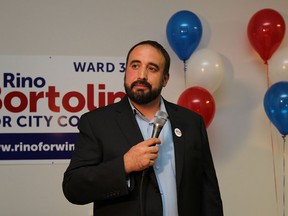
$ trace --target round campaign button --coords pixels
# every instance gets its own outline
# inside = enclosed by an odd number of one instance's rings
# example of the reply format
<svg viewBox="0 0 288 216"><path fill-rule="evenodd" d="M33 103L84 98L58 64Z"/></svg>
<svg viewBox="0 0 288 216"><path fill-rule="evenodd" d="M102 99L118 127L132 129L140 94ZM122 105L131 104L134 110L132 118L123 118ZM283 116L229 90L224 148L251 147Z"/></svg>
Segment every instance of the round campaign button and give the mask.
<svg viewBox="0 0 288 216"><path fill-rule="evenodd" d="M175 128L174 131L174 132L177 137L181 137L182 135L182 133L180 129L179 128Z"/></svg>

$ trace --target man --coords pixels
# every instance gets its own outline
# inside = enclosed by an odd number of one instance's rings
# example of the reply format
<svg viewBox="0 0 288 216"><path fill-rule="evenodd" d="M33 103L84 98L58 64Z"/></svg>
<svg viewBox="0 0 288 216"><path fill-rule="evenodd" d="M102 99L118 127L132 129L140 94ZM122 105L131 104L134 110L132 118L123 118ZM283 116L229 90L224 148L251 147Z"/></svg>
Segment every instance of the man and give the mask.
<svg viewBox="0 0 288 216"><path fill-rule="evenodd" d="M165 100L161 96L161 90L168 83L169 77L170 57L164 48L155 41L143 41L131 48L127 56L124 83L126 95L120 102L101 108L96 109L83 115L78 126L80 132L70 164L64 175L63 190L67 199L74 204L85 204L94 202L94 216L100 216L218 216L223 216L222 204L216 175L209 146L206 130L203 120L199 115L187 109L180 107ZM166 112L169 117L160 134L159 138L150 138L153 130L153 121L158 110Z"/></svg>

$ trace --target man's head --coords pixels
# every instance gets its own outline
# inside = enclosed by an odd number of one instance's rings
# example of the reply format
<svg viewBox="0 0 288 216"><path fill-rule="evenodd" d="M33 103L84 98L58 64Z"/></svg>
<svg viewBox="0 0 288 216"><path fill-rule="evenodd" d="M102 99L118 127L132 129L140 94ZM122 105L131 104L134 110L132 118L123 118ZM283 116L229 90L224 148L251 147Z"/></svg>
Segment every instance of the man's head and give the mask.
<svg viewBox="0 0 288 216"><path fill-rule="evenodd" d="M160 97L161 92L163 87L165 87L169 79L170 57L166 50L158 43L154 41L143 41L133 46L129 51L126 60L126 71L124 81L124 85L126 93L130 99L134 102L138 104L146 104Z"/></svg>

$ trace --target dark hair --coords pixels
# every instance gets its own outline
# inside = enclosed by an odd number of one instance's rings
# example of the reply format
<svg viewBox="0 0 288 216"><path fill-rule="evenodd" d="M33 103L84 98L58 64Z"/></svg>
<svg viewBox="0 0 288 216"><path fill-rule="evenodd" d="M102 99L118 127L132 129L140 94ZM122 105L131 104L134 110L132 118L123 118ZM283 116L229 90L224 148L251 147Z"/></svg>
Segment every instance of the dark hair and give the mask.
<svg viewBox="0 0 288 216"><path fill-rule="evenodd" d="M128 53L126 59L126 65L127 67L129 57L131 52L138 46L143 45L149 45L155 48L161 52L165 60L165 64L163 74L165 75L169 75L170 61L170 57L168 53L162 45L155 41L147 40L138 43L131 48Z"/></svg>

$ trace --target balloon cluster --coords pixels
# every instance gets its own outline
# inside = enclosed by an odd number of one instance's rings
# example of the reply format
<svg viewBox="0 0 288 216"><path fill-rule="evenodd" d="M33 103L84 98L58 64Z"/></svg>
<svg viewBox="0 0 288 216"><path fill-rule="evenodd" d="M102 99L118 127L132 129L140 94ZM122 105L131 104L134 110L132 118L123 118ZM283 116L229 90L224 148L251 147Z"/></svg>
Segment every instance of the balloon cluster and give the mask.
<svg viewBox="0 0 288 216"><path fill-rule="evenodd" d="M265 94L264 99L264 107L266 114L270 120L282 135L284 138L288 133L288 48L283 48L276 52L280 45L285 35L286 27L283 17L276 11L272 9L262 9L254 14L249 21L247 29L248 38L252 46L260 56L268 68L268 60L272 59L269 64L270 68L267 71L268 89Z"/></svg>
<svg viewBox="0 0 288 216"><path fill-rule="evenodd" d="M187 88L180 96L177 102L178 104L198 113L198 114L202 115L207 128L213 120L215 113L215 102L213 96L211 95L220 85L223 79L224 68L221 56L215 51L207 49L202 49L195 51L200 43L202 36L202 25L200 20L197 15L190 11L183 10L174 14L168 21L166 29L166 34L169 44L180 60L184 62L185 87Z"/></svg>

